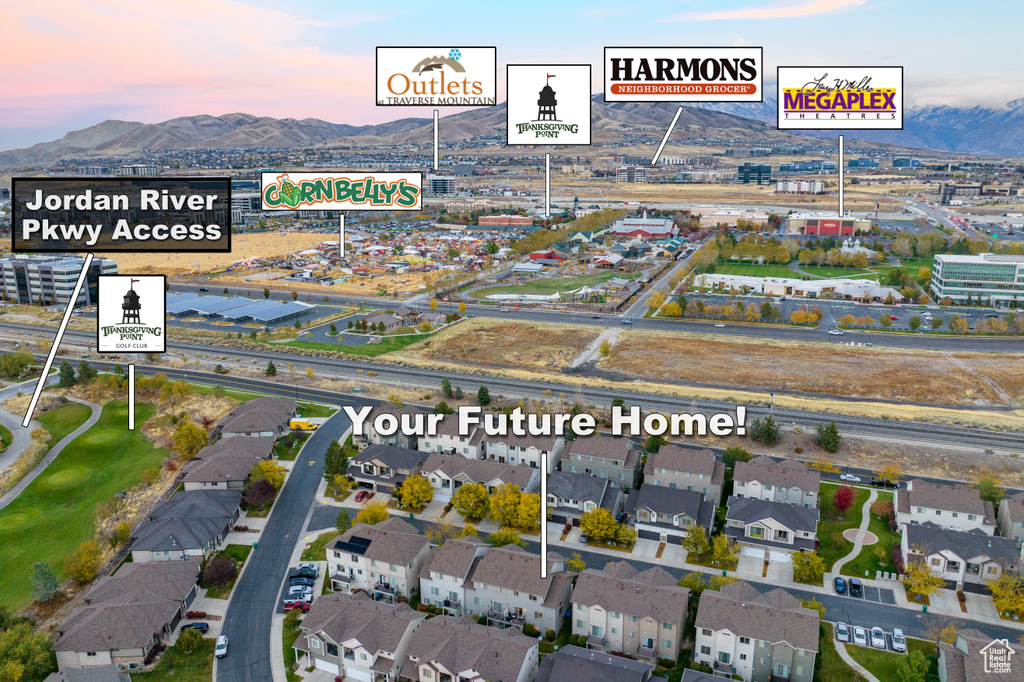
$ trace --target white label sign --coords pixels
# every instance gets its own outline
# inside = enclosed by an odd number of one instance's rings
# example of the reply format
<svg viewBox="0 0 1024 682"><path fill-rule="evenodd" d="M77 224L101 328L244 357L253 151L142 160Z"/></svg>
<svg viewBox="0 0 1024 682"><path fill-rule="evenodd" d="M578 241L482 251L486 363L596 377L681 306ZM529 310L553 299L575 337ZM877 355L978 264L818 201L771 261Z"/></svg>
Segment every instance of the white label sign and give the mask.
<svg viewBox="0 0 1024 682"><path fill-rule="evenodd" d="M763 102L762 75L762 48L664 47L606 47L604 51L604 99L610 102L630 101L641 102L661 101L674 102Z"/></svg>
<svg viewBox="0 0 1024 682"><path fill-rule="evenodd" d="M378 47L376 55L376 102L378 106L494 106L496 102L496 47L461 47Z"/></svg>
<svg viewBox="0 0 1024 682"><path fill-rule="evenodd" d="M591 65L508 65L507 70L507 145L591 145Z"/></svg>
<svg viewBox="0 0 1024 682"><path fill-rule="evenodd" d="M778 67L778 129L827 129L880 129L901 130L903 126L903 67Z"/></svg>
<svg viewBox="0 0 1024 682"><path fill-rule="evenodd" d="M166 297L165 290L166 278L162 275L101 275L98 279L97 334L97 350L101 353L166 353Z"/></svg>
<svg viewBox="0 0 1024 682"><path fill-rule="evenodd" d="M283 172L262 172L261 177L261 194L263 210L420 210L422 203L422 173L358 173L336 172Z"/></svg>

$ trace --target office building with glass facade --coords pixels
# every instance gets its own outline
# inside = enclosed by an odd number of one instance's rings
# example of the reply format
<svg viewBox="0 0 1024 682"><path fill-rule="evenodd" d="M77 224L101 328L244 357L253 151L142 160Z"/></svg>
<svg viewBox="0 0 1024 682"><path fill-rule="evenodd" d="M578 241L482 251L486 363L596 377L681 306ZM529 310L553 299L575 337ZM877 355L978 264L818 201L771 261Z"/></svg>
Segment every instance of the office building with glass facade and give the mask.
<svg viewBox="0 0 1024 682"><path fill-rule="evenodd" d="M1008 306L1012 303L1024 307L1024 256L1000 255L988 253L976 255L954 255L944 254L935 256L931 284L931 288L936 300L940 301L944 298L949 298L955 303L966 303L969 297L975 302L979 301L997 306Z"/></svg>

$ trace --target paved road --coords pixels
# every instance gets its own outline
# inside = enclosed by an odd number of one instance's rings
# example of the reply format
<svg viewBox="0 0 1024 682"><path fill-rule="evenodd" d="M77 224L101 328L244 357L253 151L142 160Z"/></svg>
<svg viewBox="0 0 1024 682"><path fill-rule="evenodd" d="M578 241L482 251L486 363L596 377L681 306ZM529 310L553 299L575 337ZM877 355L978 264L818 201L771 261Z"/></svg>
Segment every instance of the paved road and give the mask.
<svg viewBox="0 0 1024 682"><path fill-rule="evenodd" d="M100 405L76 398L69 398L69 400L89 406L92 412L89 418L79 427L52 447L46 455L32 471L27 475L13 488L0 498L0 510L12 502L33 480L40 475L71 442L90 428L98 421L102 409ZM28 429L21 428L20 419L17 428L22 431L32 432L33 426ZM6 413L6 409L1 411Z"/></svg>
<svg viewBox="0 0 1024 682"><path fill-rule="evenodd" d="M0 407L0 423L12 432L12 443L0 456L0 471L13 464L31 441L31 431L41 426L37 421L33 420L28 428L21 427L24 415L15 415ZM19 392L28 393L33 392L38 379L33 379L29 381L3 388L0 392L0 405L8 399L14 396ZM47 383L52 383L56 379L50 378Z"/></svg>
<svg viewBox="0 0 1024 682"><path fill-rule="evenodd" d="M350 420L340 410L312 435L299 454L295 466L280 494L257 547L252 553L246 568L236 585L224 620L222 633L228 636L230 644L228 656L217 662L217 682L265 682L273 678L269 650L272 617L278 605L278 596L296 540L299 536L323 474L324 454L329 444L340 437L350 427Z"/></svg>

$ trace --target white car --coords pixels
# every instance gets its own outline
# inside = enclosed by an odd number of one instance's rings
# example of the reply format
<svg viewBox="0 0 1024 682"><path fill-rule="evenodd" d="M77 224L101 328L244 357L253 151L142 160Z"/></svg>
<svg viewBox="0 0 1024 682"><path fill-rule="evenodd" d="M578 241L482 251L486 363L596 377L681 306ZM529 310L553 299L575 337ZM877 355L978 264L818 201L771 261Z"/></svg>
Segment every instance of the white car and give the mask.
<svg viewBox="0 0 1024 682"><path fill-rule="evenodd" d="M215 648L215 656L218 658L222 658L227 655L228 645L228 639L226 635L222 635L217 638Z"/></svg>
<svg viewBox="0 0 1024 682"><path fill-rule="evenodd" d="M867 646L867 631L862 626L853 626L853 643L859 646Z"/></svg>
<svg viewBox="0 0 1024 682"><path fill-rule="evenodd" d="M715 324L714 327L719 328L724 328L725 326L724 324L718 323L720 324Z"/></svg>
<svg viewBox="0 0 1024 682"><path fill-rule="evenodd" d="M842 622L838 622L836 626L836 637L838 641L843 642L850 642L850 632L848 626Z"/></svg>
<svg viewBox="0 0 1024 682"><path fill-rule="evenodd" d="M871 644L872 647L882 649L886 649L886 640L884 631L879 627L873 627L870 634Z"/></svg>
<svg viewBox="0 0 1024 682"><path fill-rule="evenodd" d="M902 630L898 628L894 628L892 634L892 646L895 651L903 653L907 651L905 636Z"/></svg>
<svg viewBox="0 0 1024 682"><path fill-rule="evenodd" d="M840 480L845 482L852 483L860 484L862 481L861 477L851 474L840 474Z"/></svg>
<svg viewBox="0 0 1024 682"><path fill-rule="evenodd" d="M831 330L827 333L830 335L841 336L844 334L841 330L833 329L835 330Z"/></svg>

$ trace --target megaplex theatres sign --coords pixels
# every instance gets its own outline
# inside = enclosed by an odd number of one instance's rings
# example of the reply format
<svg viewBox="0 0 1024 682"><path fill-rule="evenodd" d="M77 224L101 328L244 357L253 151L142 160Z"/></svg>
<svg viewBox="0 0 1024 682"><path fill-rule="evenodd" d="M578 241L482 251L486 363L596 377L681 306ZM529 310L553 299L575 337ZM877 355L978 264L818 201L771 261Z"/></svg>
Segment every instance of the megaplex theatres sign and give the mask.
<svg viewBox="0 0 1024 682"><path fill-rule="evenodd" d="M778 129L890 129L901 130L903 126L903 67L778 67Z"/></svg>
<svg viewBox="0 0 1024 682"><path fill-rule="evenodd" d="M376 60L376 102L378 106L494 106L496 102L496 47L377 47Z"/></svg>

